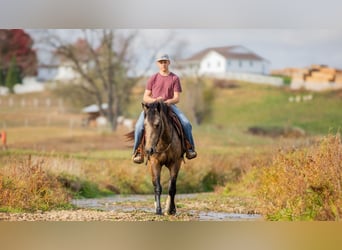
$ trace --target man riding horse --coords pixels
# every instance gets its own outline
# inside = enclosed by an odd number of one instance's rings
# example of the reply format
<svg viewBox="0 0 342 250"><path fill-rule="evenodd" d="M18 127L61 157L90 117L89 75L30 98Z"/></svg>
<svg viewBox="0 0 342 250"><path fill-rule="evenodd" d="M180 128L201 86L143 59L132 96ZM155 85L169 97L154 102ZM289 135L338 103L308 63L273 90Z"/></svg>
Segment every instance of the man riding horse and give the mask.
<svg viewBox="0 0 342 250"><path fill-rule="evenodd" d="M195 150L195 146L192 134L192 127L189 121L183 113L175 106L180 100L180 94L182 91L180 80L178 76L172 72L169 71L170 60L168 54L162 54L157 56L156 61L157 65L159 68L159 72L151 76L148 81L146 87L143 97L143 103L153 103L157 101L162 101L171 107L172 111L176 114L180 121L183 128L187 146L186 151L186 155L187 159L194 159L197 155ZM144 162L142 139L144 131L144 112L141 112L135 127L133 155L133 162L139 164Z"/></svg>

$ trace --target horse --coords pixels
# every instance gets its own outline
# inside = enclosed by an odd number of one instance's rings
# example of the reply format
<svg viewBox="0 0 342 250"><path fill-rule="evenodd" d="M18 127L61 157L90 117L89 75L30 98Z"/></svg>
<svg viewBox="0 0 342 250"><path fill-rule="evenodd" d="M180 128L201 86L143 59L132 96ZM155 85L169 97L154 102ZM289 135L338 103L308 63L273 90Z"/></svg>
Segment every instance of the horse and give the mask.
<svg viewBox="0 0 342 250"><path fill-rule="evenodd" d="M185 152L184 147L182 130L180 125L175 124L175 115L169 106L163 102L155 102L150 104L142 103L142 106L144 114L144 151L147 155L147 159L146 164L148 165L152 179L152 183L154 188L155 206L155 213L159 215L163 215L162 211L160 198L162 193L161 178L162 167L165 166L169 171L169 176L168 196L166 201L165 214L168 215L172 215L176 214L176 206L175 201L177 177L183 161Z"/></svg>

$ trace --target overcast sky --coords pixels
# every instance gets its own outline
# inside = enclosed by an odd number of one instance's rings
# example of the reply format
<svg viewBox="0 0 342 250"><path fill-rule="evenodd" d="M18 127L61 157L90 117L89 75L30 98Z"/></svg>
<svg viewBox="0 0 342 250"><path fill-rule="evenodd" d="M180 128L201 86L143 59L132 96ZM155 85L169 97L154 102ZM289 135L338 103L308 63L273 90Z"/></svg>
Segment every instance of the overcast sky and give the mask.
<svg viewBox="0 0 342 250"><path fill-rule="evenodd" d="M141 30L144 39L157 41L162 39L171 32L177 39L186 41L184 52L187 56L209 47L238 45L242 45L253 51L271 62L271 68L298 67L306 67L312 64L324 64L342 69L342 29L178 29L170 30L166 29L156 30L146 30ZM166 52L169 49L165 48Z"/></svg>
<svg viewBox="0 0 342 250"><path fill-rule="evenodd" d="M342 69L342 22L341 17L342 1L336 0L313 1L309 0L253 0L213 0L209 1L193 0L177 0L162 2L158 0L96 0L61 0L57 1L49 0L28 0L24 3L20 0L0 0L4 10L0 17L0 24L4 27L43 28L90 28L141 29L144 38L143 43L136 45L140 49L141 59L147 57L149 50L139 45L148 44L157 44L161 37L172 30L177 38L188 42L183 54L190 55L207 47L220 46L243 45L271 62L271 68L296 67L304 67L314 64L324 64Z"/></svg>
<svg viewBox="0 0 342 250"><path fill-rule="evenodd" d="M313 64L323 64L342 69L342 29L139 29L139 36L134 48L139 52L139 65L147 62L151 55L153 47L159 47L161 43L164 43L166 38L171 35L173 37L163 51L173 56L176 45L183 41L182 57L184 58L209 47L239 45L246 47L271 62L271 69L278 69L288 67L307 67ZM74 40L79 36L77 30L69 30L58 30L61 35ZM30 34L35 34L34 30L28 30ZM120 30L130 32L130 29L122 29Z"/></svg>

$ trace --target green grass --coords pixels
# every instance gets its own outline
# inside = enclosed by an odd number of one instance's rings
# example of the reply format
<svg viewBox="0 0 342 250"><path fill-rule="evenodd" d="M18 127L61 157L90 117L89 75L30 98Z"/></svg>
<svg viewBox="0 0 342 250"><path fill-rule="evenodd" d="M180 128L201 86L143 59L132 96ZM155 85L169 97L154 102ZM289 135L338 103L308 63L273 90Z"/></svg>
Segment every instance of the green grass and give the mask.
<svg viewBox="0 0 342 250"><path fill-rule="evenodd" d="M267 126L297 126L302 128L310 134L327 134L330 130L337 131L342 125L342 113L340 109L342 102L341 98L329 92L313 94L313 100L299 103L289 102L289 97L297 95L304 95L308 93L295 93L288 90L284 87L280 88L246 84L241 84L239 88L218 91L216 97L215 102L213 119L210 123L219 125L229 128L239 128L243 131L250 126L256 125Z"/></svg>

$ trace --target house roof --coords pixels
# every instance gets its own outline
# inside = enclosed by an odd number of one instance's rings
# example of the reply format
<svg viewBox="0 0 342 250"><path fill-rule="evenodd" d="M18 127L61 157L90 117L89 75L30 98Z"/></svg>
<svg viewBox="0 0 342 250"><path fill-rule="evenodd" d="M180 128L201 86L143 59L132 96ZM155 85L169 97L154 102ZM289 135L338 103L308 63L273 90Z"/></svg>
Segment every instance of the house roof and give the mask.
<svg viewBox="0 0 342 250"><path fill-rule="evenodd" d="M214 51L218 53L227 59L251 60L256 60L260 61L267 60L265 59L246 48L238 45L239 46L234 46L216 47L208 48L201 51L186 59L184 60L187 61L199 61L203 59L209 52Z"/></svg>
<svg viewBox="0 0 342 250"><path fill-rule="evenodd" d="M88 106L87 106L82 109L82 112L87 113L95 113L100 111L99 106L95 104L93 104ZM108 109L108 104L106 103L102 103L101 108L102 106L103 111L104 110Z"/></svg>

